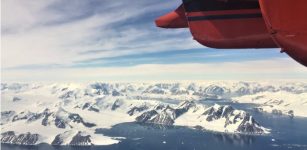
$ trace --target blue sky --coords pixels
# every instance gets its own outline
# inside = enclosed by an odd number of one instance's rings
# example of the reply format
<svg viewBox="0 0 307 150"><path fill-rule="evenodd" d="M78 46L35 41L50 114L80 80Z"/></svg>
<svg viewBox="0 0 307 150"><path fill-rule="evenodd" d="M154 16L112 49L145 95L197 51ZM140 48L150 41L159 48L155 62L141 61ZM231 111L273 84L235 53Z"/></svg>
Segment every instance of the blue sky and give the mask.
<svg viewBox="0 0 307 150"><path fill-rule="evenodd" d="M13 0L2 0L1 36L1 64L3 81L67 81L110 80L115 81L128 80L204 80L216 79L220 80L233 79L304 79L307 75L306 68L296 63L285 54L281 54L278 49L219 50L204 47L194 41L188 29L161 29L154 26L154 19L174 9L180 4L179 0L166 1L162 0L155 0L151 1L145 0L118 0L114 1L100 0L45 0L35 1Z"/></svg>

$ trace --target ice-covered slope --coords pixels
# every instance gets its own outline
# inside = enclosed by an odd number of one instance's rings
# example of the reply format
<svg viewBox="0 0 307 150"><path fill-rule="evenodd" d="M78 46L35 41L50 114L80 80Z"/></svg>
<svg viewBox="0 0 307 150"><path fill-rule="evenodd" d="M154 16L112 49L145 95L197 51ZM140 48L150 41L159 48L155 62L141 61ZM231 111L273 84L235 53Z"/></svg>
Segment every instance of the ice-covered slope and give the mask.
<svg viewBox="0 0 307 150"><path fill-rule="evenodd" d="M263 112L272 113L278 115L288 115L291 117L298 116L303 117L307 117L307 92L301 93L293 93L285 91L279 91L274 93L270 92L261 92L256 94L237 97L232 98L234 102L243 103L252 103L257 104L260 106L255 108L256 111Z"/></svg>
<svg viewBox="0 0 307 150"><path fill-rule="evenodd" d="M238 110L229 106L222 106L216 105L211 108L197 103L197 100L212 99L235 98L243 101L245 97L261 94L266 92L273 95L282 92L289 93L289 99L301 94L302 99L306 97L307 83L280 83L276 84L266 83L244 82L184 83L103 83L98 82L86 84L75 84L71 83L65 84L1 84L1 143L24 144L30 145L43 142L58 145L63 145L67 144L76 145L100 145L117 143L119 140L104 136L100 134L95 134L95 128L109 128L113 125L120 123L136 121L146 123L151 123L167 125L178 125L194 127L222 132L235 132L257 134L267 133L267 130L258 123L254 118L244 111ZM305 109L305 104L300 107ZM175 102L183 101L179 104ZM284 101L288 102L287 98Z"/></svg>
<svg viewBox="0 0 307 150"><path fill-rule="evenodd" d="M237 96L250 95L265 92L287 92L296 94L307 93L307 83L303 82L229 82L198 82L192 83L188 82L178 83L107 83L95 82L97 83L81 84L32 84L9 84L1 83L1 93L12 92L18 93L21 92L42 91L55 94L61 98L78 98L86 96L108 95L113 96L124 96L129 99L158 100L162 99L193 100L204 99L208 98L212 99L231 98ZM18 97L16 97L16 101L18 101Z"/></svg>

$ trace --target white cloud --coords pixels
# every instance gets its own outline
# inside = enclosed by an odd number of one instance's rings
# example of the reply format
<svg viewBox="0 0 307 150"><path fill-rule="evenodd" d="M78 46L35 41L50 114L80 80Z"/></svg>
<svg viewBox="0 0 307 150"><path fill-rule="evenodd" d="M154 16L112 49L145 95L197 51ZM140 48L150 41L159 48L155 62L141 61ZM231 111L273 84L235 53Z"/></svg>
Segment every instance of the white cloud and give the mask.
<svg viewBox="0 0 307 150"><path fill-rule="evenodd" d="M60 69L56 68L47 69L25 70L6 70L2 75L4 82L9 81L75 81L141 81L180 80L234 80L281 79L306 79L307 72L304 67L289 59L275 59L277 60L254 61L227 63L218 63L200 64L196 63L192 64L172 64L168 65L154 64L148 64L129 67L117 67L95 68L64 68Z"/></svg>
<svg viewBox="0 0 307 150"><path fill-rule="evenodd" d="M291 60L284 60L280 59L267 61L257 61L226 63L191 64L151 65L146 64L130 67L120 67L98 68L89 67L85 68L63 68L63 66L74 66L75 62L99 58L164 51L175 50L181 50L193 48L199 48L203 47L192 39L187 29L173 30L167 30L154 27L153 20L144 22L140 21L141 25L133 21L150 16L157 16L157 12L174 9L179 5L180 1L170 1L160 0L156 1L140 0L130 1L128 6L126 0L111 1L103 0L90 0L86 1L82 0L38 0L34 1L16 0L2 0L2 13L1 24L2 28L1 63L3 81L77 81L100 80L111 80L116 81L125 80L129 81L134 80L170 80L193 79L229 79L238 78L242 79L261 78L305 78L307 74L304 67ZM20 69L21 66L28 66L26 65L45 66L40 69ZM6 69L15 67L19 69Z"/></svg>
<svg viewBox="0 0 307 150"><path fill-rule="evenodd" d="M34 2L21 0L3 0L2 37L2 62L3 68L15 67L27 65L62 64L72 64L76 61L80 61L94 58L109 57L132 54L145 53L155 51L161 51L177 49L184 49L196 47L200 47L196 42L192 42L191 37L185 38L177 39L178 35L188 35L188 31L164 31L158 33L152 30L153 24L149 27L128 26L124 29L113 28L113 23L134 19L157 11L166 8L176 7L178 3L170 2L156 3L145 1L132 2L128 6L126 1L115 1L117 2L99 1L104 3L96 10L92 10L92 1L79 1L39 0ZM101 53L86 54L82 53L91 50L97 50ZM81 15L89 12L89 16L80 17ZM185 39L188 44L183 44Z"/></svg>

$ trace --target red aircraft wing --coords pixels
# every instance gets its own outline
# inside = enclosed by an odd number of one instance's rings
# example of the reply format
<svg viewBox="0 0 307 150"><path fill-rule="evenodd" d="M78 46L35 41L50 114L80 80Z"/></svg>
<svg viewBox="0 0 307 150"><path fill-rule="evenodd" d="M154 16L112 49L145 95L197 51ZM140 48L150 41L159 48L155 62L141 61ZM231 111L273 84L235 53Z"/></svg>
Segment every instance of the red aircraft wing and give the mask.
<svg viewBox="0 0 307 150"><path fill-rule="evenodd" d="M307 66L307 1L305 0L259 0L266 24L274 40L278 45L280 47L290 56L302 64Z"/></svg>
<svg viewBox="0 0 307 150"><path fill-rule="evenodd" d="M214 48L234 49L243 48L272 48L281 47L293 58L307 67L307 38L306 34L307 24L307 0L301 0L294 1L290 0L260 0L260 5L258 0L183 0L183 4L174 11L161 17L156 20L156 26L164 28L184 28L188 27L194 39L203 45ZM285 10L290 9L294 2L296 5L292 11L297 9L296 13L291 13L289 14L290 10L286 11ZM282 26L283 30L278 31ZM291 18L295 18L292 23ZM280 31L290 31L285 33ZM294 17L298 14L298 18Z"/></svg>

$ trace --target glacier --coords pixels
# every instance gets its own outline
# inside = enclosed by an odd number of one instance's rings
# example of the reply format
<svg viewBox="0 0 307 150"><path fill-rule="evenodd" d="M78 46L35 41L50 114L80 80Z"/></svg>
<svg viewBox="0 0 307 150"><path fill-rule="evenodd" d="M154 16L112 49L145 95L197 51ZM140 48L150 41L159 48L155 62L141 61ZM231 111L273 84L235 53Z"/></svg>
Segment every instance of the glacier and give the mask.
<svg viewBox="0 0 307 150"><path fill-rule="evenodd" d="M110 128L114 125L126 122L135 122L147 124L157 124L171 126L185 126L200 130L208 130L218 132L222 132L240 134L269 134L271 130L266 128L251 115L247 112L235 108L229 105L221 105L217 104L210 106L199 102L206 100L213 100L217 101L225 99L231 102L238 103L252 103L257 104L255 110L266 113L273 113L281 115L287 115L291 117L307 117L307 83L303 82L267 82L217 81L215 82L194 82L166 83L105 83L101 82L85 83L1 83L1 143L17 144L24 145L35 145L41 143L46 143L54 145L75 145L79 146L94 145L106 145L119 143L122 137L113 138L99 134L95 134L95 130L99 128Z"/></svg>

